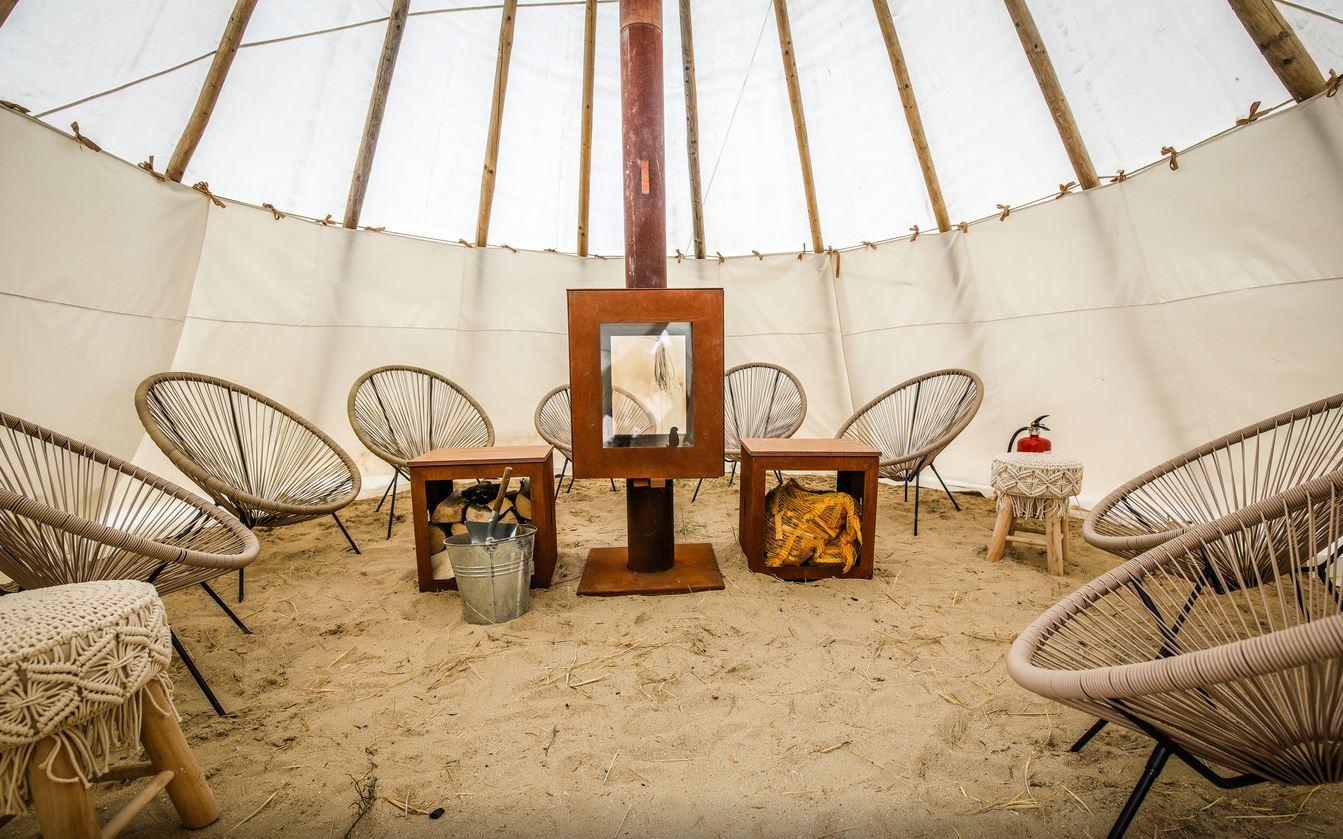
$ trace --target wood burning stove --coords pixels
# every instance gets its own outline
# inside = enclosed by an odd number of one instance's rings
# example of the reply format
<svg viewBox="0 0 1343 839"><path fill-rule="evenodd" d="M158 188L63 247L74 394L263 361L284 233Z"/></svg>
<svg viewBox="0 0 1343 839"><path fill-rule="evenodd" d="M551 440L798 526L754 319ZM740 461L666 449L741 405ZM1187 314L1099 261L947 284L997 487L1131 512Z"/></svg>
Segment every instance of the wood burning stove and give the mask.
<svg viewBox="0 0 1343 839"><path fill-rule="evenodd" d="M723 588L711 545L675 545L672 479L721 476L723 465L723 291L719 289L604 289L568 291L573 453L577 478L626 478L628 547L594 549L589 556L579 594L676 593ZM617 407L627 399L639 403L639 423L628 424Z"/></svg>

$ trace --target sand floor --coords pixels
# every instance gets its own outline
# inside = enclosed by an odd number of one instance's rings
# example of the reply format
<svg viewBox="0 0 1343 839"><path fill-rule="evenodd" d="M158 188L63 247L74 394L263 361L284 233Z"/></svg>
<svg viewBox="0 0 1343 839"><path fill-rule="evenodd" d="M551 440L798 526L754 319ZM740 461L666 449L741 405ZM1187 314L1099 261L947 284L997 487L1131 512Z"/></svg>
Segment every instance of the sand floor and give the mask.
<svg viewBox="0 0 1343 839"><path fill-rule="evenodd" d="M919 539L911 537L911 511L897 488L882 486L875 580L791 584L748 572L736 543L736 489L713 481L691 507L688 485L678 488L682 538L714 542L728 585L723 592L658 598L579 599L574 590L587 547L623 543L624 499L603 481L589 481L562 497L559 510L561 563L553 589L534 593L531 613L500 628L467 626L454 593L417 593L410 522L403 517L389 542L373 500L360 502L343 516L365 552L355 557L329 519L261 534L264 551L248 573L248 598L240 610L256 634L244 637L197 590L169 597L168 615L234 718L216 718L178 661L173 663L183 727L224 807L224 817L198 836L344 836L359 815L360 791L376 780L376 799L348 835L359 836L984 836L1103 836L1143 766L1150 745L1129 731L1106 730L1079 756L1066 749L1091 720L1019 689L1007 676L1003 660L1011 639L1044 608L1116 562L1084 544L1073 521L1073 560L1064 579L1047 576L1042 552L1015 547L993 568L983 561L993 515L991 501L963 494L959 514L942 495L926 492ZM1130 836L1338 835L1343 790L1261 786L1224 794L1173 760L1138 817ZM178 830L171 807L160 796L123 836L159 836ZM129 784L95 793L103 817L135 793ZM4 835L32 836L34 822L21 818ZM446 808L439 821L413 812ZM410 803L410 815L382 797Z"/></svg>

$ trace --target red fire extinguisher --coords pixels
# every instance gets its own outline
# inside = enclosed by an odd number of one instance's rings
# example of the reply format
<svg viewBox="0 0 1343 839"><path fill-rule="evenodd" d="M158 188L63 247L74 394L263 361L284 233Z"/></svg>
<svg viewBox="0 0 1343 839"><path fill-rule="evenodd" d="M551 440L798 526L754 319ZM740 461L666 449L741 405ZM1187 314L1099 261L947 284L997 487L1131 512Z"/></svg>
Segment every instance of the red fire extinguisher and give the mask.
<svg viewBox="0 0 1343 839"><path fill-rule="evenodd" d="M1009 443L1008 452L1013 451L1034 453L1049 452L1053 448L1050 440L1040 435L1041 430L1051 430L1042 423L1050 415L1042 415L1034 420L1027 426L1020 428L1013 434ZM1029 432L1027 436L1019 437L1024 432Z"/></svg>

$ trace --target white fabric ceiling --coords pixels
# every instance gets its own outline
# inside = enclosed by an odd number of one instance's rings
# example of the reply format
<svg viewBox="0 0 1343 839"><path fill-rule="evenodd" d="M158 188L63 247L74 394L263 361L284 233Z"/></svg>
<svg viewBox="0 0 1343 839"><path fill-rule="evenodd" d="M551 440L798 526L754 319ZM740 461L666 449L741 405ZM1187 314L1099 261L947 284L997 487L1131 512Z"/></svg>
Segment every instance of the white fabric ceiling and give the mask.
<svg viewBox="0 0 1343 839"><path fill-rule="evenodd" d="M218 194L316 217L341 215L391 0L260 0L207 132L183 180L206 180ZM1224 0L1031 0L1032 8L1098 171L1133 170L1159 157L1161 146L1184 147L1230 127L1256 99L1273 106L1288 97ZM181 134L233 0L21 0L0 33L0 94L64 130L72 120L111 153L137 162L152 154L162 169ZM890 0L954 223L1048 195L1073 175L1001 0ZM452 241L473 238L500 17L500 4L416 0L404 37L362 221L397 231ZM934 226L870 0L790 0L792 27L813 154L822 227L827 243L840 246L904 235L912 225ZM694 16L708 250L727 254L795 250L810 239L771 0L694 0ZM490 241L528 248L575 249L583 4L523 2L516 28ZM593 252L621 251L616 6L604 1L599 12L591 232ZM688 250L691 241L677 2L665 6L669 247ZM1281 8L1323 70L1343 67L1343 26L1285 5ZM80 104L63 106L194 60L191 64ZM1306 5L1343 18L1343 0L1309 0Z"/></svg>

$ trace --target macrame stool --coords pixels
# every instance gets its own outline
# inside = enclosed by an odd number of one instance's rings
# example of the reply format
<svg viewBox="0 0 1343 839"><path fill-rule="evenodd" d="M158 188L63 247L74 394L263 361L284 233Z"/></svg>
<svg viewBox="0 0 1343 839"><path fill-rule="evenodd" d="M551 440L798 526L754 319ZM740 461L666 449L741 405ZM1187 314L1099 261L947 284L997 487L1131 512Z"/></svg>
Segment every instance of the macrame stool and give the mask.
<svg viewBox="0 0 1343 839"><path fill-rule="evenodd" d="M1054 575L1061 575L1068 555L1068 531L1066 521L1070 501L1080 490L1083 468L1079 461L1050 453L1030 453L1015 452L994 456L991 468L991 484L997 495L998 516L988 550L987 560L994 563L1002 557L1008 542L1026 543L1045 548L1048 571ZM1018 518L1043 521L1044 533L1016 533Z"/></svg>
<svg viewBox="0 0 1343 839"><path fill-rule="evenodd" d="M163 605L152 585L134 581L75 583L0 597L0 771L0 823L32 807L43 837L81 839L116 836L161 791L166 791L185 828L200 829L218 820L220 808L179 728L166 670L172 651ZM100 828L87 792L92 782L152 777L149 785ZM107 770L112 751L138 741L142 744L149 762Z"/></svg>

